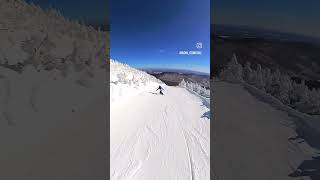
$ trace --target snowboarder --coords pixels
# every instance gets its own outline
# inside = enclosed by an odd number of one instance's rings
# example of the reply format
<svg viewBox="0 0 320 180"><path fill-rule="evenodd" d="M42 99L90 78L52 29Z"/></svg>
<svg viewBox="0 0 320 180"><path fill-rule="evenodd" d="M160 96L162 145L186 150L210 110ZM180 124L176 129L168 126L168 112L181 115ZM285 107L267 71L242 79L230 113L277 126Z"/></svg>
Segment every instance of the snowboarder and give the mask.
<svg viewBox="0 0 320 180"><path fill-rule="evenodd" d="M163 90L165 90L159 85L158 89L155 91L160 90L160 94L163 95L164 95L162 91Z"/></svg>

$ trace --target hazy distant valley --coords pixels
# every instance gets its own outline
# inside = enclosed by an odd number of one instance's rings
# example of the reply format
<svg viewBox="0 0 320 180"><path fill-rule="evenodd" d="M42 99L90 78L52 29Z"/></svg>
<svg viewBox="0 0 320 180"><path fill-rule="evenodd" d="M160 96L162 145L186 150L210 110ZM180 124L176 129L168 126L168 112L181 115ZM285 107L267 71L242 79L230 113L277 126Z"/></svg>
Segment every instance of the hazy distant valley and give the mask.
<svg viewBox="0 0 320 180"><path fill-rule="evenodd" d="M212 45L211 56L212 75L217 75L230 59L234 52L237 56L239 61L242 65L247 61L251 63L254 66L260 64L264 67L268 67L271 69L279 68L283 72L287 73L292 77L299 79L305 79L309 84L313 84L313 86L320 87L318 81L320 78L320 43L319 39L291 34L268 31L259 29L255 29L244 27L236 27L216 25L218 26L213 26L211 34Z"/></svg>
<svg viewBox="0 0 320 180"><path fill-rule="evenodd" d="M183 79L187 82L191 82L200 84L200 85L205 87L208 88L210 87L210 79L209 74L201 73L192 71L182 70L159 69L158 69L142 69L149 74L154 76L159 79L165 83L170 86L177 86Z"/></svg>

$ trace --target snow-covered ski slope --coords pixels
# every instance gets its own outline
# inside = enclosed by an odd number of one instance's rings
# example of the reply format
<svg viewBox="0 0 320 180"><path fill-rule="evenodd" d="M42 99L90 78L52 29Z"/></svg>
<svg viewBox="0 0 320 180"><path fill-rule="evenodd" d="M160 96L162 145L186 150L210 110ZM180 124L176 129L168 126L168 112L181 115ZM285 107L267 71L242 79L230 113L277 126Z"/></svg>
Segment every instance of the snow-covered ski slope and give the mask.
<svg viewBox="0 0 320 180"><path fill-rule="evenodd" d="M146 180L154 179L165 180L173 180L177 179L186 180L190 179L199 180L206 180L210 178L210 120L204 115L210 111L201 98L180 87L173 87L167 86L157 79L145 73L115 61L111 61L110 69L111 73L111 112L110 127L111 147L110 151L111 167L111 180L125 180L129 179ZM160 95L156 90L160 83L164 90L164 95Z"/></svg>
<svg viewBox="0 0 320 180"><path fill-rule="evenodd" d="M298 133L300 128L296 123L298 120L284 111L279 110L269 103L262 102L260 97L254 96L239 84L233 84L217 80L212 86L214 87L214 105L213 113L215 118L212 125L212 134L213 138L211 146L212 152L212 162L211 167L214 180L296 180L300 179L307 180L318 180L317 176L318 166L317 161L312 158L317 156L318 150L310 146L304 138ZM298 172L306 171L296 176L289 176L296 171Z"/></svg>

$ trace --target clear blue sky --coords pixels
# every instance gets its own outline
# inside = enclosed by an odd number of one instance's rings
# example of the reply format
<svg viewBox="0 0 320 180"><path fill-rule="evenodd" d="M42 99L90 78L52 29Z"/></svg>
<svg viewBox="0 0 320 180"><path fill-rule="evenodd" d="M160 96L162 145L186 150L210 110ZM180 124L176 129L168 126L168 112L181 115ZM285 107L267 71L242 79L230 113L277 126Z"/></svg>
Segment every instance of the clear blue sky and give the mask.
<svg viewBox="0 0 320 180"><path fill-rule="evenodd" d="M215 24L244 25L280 31L284 32L288 32L316 37L320 37L320 0L309 0L305 1L301 0L270 0L266 1L248 0L212 0L211 7L212 11L211 12L212 15L211 22Z"/></svg>
<svg viewBox="0 0 320 180"><path fill-rule="evenodd" d="M61 11L64 16L69 18L76 19L80 19L88 21L98 22L102 24L108 21L109 11L109 5L108 0L25 0L30 3L31 2L43 8L47 8L52 7Z"/></svg>
<svg viewBox="0 0 320 180"><path fill-rule="evenodd" d="M110 40L111 58L118 60L122 62L138 68L166 68L185 69L205 72L209 72L210 66L209 41L210 43L210 1L208 0L125 0L110 0L110 21L111 25ZM196 50L196 42L202 42L203 46L202 50L202 55L179 55L178 51L192 51Z"/></svg>

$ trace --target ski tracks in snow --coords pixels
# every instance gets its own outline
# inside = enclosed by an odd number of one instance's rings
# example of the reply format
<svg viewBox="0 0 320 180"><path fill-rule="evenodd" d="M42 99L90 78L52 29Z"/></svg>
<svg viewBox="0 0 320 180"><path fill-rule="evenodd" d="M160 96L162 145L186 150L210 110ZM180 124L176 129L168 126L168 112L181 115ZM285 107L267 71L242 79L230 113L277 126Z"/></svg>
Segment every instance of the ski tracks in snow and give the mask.
<svg viewBox="0 0 320 180"><path fill-rule="evenodd" d="M159 138L158 136L151 127L147 125L144 127L131 134L125 138L115 152L110 154L116 154L111 158L115 161L120 162L124 160L127 165L120 168L122 170L119 172L117 172L113 169L115 168L119 169L119 167L111 167L112 179L129 179L133 178L135 174L139 171L144 161L148 160L150 154L159 142ZM143 138L147 136L149 138Z"/></svg>
<svg viewBox="0 0 320 180"><path fill-rule="evenodd" d="M178 110L176 111L175 111L177 114L180 130L184 138L184 140L186 148L188 154L190 171L190 180L201 179L209 179L210 171L209 173L210 167L210 160L209 162L210 156L201 143L205 143L209 144L208 138L205 138L203 134L197 129L199 127L187 126L188 124L184 122L184 113L180 114L178 112L182 111L183 110ZM203 174L207 174L209 176L203 176ZM205 172L200 172L203 171Z"/></svg>
<svg viewBox="0 0 320 180"><path fill-rule="evenodd" d="M157 179L178 179L205 180L210 178L210 146L209 142L210 132L210 121L206 118L201 116L206 110L201 104L201 99L181 88L171 87L167 87L166 95L162 96L155 95L148 93L142 93L130 101L123 104L117 108L111 110L111 180L117 180L138 179L140 180L153 178ZM120 130L113 133L112 128L120 128ZM118 126L113 125L114 121L119 121ZM119 126L123 123L128 123L125 127ZM125 110L125 112L119 112Z"/></svg>
<svg viewBox="0 0 320 180"><path fill-rule="evenodd" d="M188 97L190 96L180 96L180 100L175 101L176 104L172 104L172 107L169 109L172 109L174 113L176 118L177 118L178 126L176 130L179 129L184 140L188 159L189 160L190 180L205 179L209 179L210 175L210 151L209 147L210 141L209 142L210 133L205 134L205 132L210 132L208 120L205 118L200 119L196 117L190 118L194 116L185 106L181 106L180 102L186 102L186 106L188 103L193 104L195 101L195 96ZM201 105L201 101L198 101L199 105ZM208 145L205 148L203 144ZM209 129L204 130L203 127Z"/></svg>

